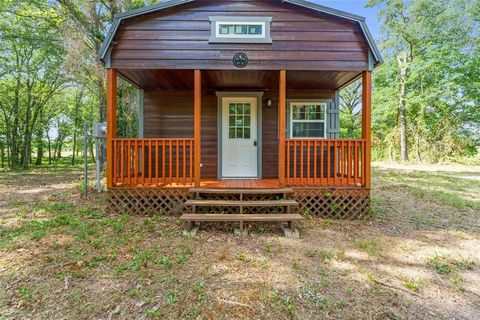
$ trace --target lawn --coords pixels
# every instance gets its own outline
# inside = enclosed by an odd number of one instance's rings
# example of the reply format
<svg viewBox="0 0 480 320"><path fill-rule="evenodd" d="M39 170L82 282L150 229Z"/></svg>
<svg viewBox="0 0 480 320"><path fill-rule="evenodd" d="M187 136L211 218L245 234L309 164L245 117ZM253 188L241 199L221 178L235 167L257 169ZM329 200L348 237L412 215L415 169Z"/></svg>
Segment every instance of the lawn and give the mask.
<svg viewBox="0 0 480 320"><path fill-rule="evenodd" d="M87 199L80 199L82 169L65 167L36 169L25 172L0 172L0 312L0 319L137 319L454 319L479 319L480 309L480 168L451 166L390 166L377 163L374 167L372 217L363 221L308 220L301 224L301 240L285 239L277 229L267 225L253 225L249 237L235 237L230 228L217 226L203 229L195 239L182 238L182 226L178 217L114 215L105 212L103 197L94 195Z"/></svg>

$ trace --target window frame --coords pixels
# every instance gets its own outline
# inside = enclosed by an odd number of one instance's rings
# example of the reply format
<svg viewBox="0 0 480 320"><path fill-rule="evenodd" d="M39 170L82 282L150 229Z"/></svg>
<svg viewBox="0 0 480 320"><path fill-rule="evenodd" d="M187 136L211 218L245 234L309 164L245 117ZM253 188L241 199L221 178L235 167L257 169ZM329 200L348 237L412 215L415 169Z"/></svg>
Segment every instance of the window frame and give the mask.
<svg viewBox="0 0 480 320"><path fill-rule="evenodd" d="M328 107L328 103L323 101L316 101L312 100L304 101L294 101L289 102L288 107L289 105L289 133L288 135L289 139L306 140L327 139L327 118L328 114L327 111ZM293 120L293 107L296 105L319 105L324 107L324 120ZM294 122L297 123L324 123L323 137L294 137L293 126Z"/></svg>
<svg viewBox="0 0 480 320"><path fill-rule="evenodd" d="M246 17L224 16L211 16L209 19L211 23L211 36L209 40L210 43L272 43L270 32L270 28L272 19L271 17ZM260 25L262 28L262 35L238 34L232 34L224 35L220 34L220 26L225 24L236 25Z"/></svg>

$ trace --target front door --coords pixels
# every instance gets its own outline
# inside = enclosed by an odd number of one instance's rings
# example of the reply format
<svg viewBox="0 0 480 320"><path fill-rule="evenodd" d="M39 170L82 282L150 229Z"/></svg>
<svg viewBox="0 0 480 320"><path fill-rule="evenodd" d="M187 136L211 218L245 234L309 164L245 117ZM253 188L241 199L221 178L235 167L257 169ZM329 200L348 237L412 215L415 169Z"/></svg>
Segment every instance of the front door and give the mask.
<svg viewBox="0 0 480 320"><path fill-rule="evenodd" d="M222 99L222 174L223 178L258 178L257 157L257 98L249 98L227 97Z"/></svg>

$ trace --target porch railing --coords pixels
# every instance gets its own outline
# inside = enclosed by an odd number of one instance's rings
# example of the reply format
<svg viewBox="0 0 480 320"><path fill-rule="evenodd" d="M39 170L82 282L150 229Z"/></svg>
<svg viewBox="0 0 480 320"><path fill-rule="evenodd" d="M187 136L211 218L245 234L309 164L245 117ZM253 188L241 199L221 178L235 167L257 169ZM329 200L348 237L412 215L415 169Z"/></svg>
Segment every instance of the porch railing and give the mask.
<svg viewBox="0 0 480 320"><path fill-rule="evenodd" d="M193 160L194 138L180 139L181 138L164 139L122 139L116 138L112 140L113 146L113 186L146 186L172 184L186 184L193 183Z"/></svg>
<svg viewBox="0 0 480 320"><path fill-rule="evenodd" d="M363 186L366 182L365 168L366 158L366 140L354 140L298 139L286 139L286 183L293 185L329 185L333 186L350 185L356 185Z"/></svg>

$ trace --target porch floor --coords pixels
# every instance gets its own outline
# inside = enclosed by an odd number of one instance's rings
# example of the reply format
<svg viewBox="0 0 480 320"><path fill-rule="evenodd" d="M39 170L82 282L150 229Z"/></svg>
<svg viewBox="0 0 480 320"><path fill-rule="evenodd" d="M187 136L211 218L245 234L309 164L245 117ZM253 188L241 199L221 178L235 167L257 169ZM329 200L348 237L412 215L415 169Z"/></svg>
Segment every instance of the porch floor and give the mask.
<svg viewBox="0 0 480 320"><path fill-rule="evenodd" d="M270 189L281 188L279 180L275 179L224 179L220 180L202 180L200 188L225 189ZM164 185L161 187L168 188L189 187L193 187L193 184L181 184L173 183Z"/></svg>

